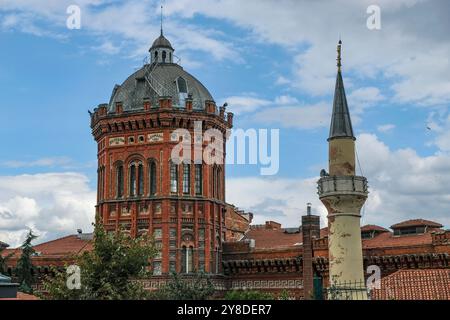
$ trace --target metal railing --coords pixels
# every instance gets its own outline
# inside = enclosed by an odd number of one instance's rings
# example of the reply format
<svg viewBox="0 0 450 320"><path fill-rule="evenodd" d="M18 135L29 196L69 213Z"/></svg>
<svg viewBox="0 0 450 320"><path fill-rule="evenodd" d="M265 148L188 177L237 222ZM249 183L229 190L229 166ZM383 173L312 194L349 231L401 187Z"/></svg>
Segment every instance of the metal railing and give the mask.
<svg viewBox="0 0 450 320"><path fill-rule="evenodd" d="M367 289L366 285L365 285L364 281L343 281L345 282L340 282L332 284L331 286L323 290L323 296L325 300L366 300L371 299L371 291Z"/></svg>

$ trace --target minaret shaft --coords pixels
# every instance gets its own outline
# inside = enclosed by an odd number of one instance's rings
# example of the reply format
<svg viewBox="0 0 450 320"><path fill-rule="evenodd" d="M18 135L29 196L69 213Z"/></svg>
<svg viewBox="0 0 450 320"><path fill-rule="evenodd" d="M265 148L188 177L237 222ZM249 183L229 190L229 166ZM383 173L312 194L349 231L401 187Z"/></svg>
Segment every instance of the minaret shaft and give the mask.
<svg viewBox="0 0 450 320"><path fill-rule="evenodd" d="M329 233L328 237L329 259L329 276L330 286L338 288L338 299L367 299L367 294L364 288L364 277L362 247L360 225L360 211L367 197L367 181L365 177L355 176L355 140L345 94L341 72L341 42L338 44L338 70L329 139L329 175L321 178L318 182L319 198L326 207L328 212L328 221ZM352 287L356 286L363 288L361 290L351 291L339 291L339 286Z"/></svg>

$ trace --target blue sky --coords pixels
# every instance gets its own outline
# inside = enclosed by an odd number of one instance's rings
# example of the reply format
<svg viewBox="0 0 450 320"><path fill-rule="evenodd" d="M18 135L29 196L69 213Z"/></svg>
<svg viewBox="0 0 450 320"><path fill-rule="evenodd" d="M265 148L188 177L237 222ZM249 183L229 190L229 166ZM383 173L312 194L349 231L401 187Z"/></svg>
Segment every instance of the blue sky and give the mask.
<svg viewBox="0 0 450 320"><path fill-rule="evenodd" d="M327 213L317 198L315 182L320 169L327 166L327 138L336 70L336 43L340 35L343 41L343 71L346 90L358 143L358 152L363 172L369 179L371 193L364 212L363 223L375 223L386 226L402 220L420 217L438 221L450 228L450 112L450 42L448 38L449 22L443 13L450 10L447 1L348 1L345 5L338 1L198 1L165 1L165 34L174 46L184 68L198 78L210 91L218 104L229 102L228 110L235 113L235 128L280 129L280 170L276 176L261 177L258 166L229 165L227 169L227 200L239 207L254 212L257 224L272 218L288 226L296 226L307 202L312 202L316 213L324 218ZM0 85L2 93L0 134L4 137L0 155L0 240L16 244L22 237L27 227L35 228L46 239L73 232L80 226L87 229L92 220L96 180L96 146L90 132L88 110L109 100L114 83L120 84L141 65L148 48L159 33L159 1L72 0L64 1L0 0ZM381 30L369 30L366 25L368 6L374 2L381 8ZM76 3L81 9L81 30L70 30L66 27L67 7Z"/></svg>

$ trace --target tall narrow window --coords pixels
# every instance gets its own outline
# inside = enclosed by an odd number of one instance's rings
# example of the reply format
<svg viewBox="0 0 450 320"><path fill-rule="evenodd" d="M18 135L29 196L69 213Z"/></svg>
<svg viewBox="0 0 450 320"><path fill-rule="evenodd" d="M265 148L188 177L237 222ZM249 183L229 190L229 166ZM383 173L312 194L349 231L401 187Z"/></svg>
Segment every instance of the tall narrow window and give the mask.
<svg viewBox="0 0 450 320"><path fill-rule="evenodd" d="M219 248L216 248L215 257L215 273L218 274L219 272Z"/></svg>
<svg viewBox="0 0 450 320"><path fill-rule="evenodd" d="M123 197L123 192L124 188L123 181L124 183L123 174L123 165L118 165L117 168L117 178L116 176L117 182L117 197L119 198Z"/></svg>
<svg viewBox="0 0 450 320"><path fill-rule="evenodd" d="M136 195L136 167L134 163L129 167L129 184L130 182L129 189L129 195L132 197Z"/></svg>
<svg viewBox="0 0 450 320"><path fill-rule="evenodd" d="M140 196L144 195L144 176L143 167L142 163L139 163L138 168L138 195Z"/></svg>
<svg viewBox="0 0 450 320"><path fill-rule="evenodd" d="M177 80L177 85L179 96L179 103L180 107L184 107L185 105L185 101L188 95L187 84L186 80L184 78L180 77Z"/></svg>
<svg viewBox="0 0 450 320"><path fill-rule="evenodd" d="M163 50L162 55L163 62L166 62L166 51L164 51Z"/></svg>
<svg viewBox="0 0 450 320"><path fill-rule="evenodd" d="M172 162L170 162L170 184L171 192L173 193L177 193L178 189L178 166Z"/></svg>
<svg viewBox="0 0 450 320"><path fill-rule="evenodd" d="M156 194L156 164L154 160L151 160L149 166L149 183L150 195L152 196Z"/></svg>
<svg viewBox="0 0 450 320"><path fill-rule="evenodd" d="M202 164L196 164L195 167L195 191L196 195L202 195L202 179L203 181L202 172Z"/></svg>
<svg viewBox="0 0 450 320"><path fill-rule="evenodd" d="M193 272L194 268L193 263L193 248L191 245L188 250L188 257L187 261L188 265L188 271L187 273Z"/></svg>
<svg viewBox="0 0 450 320"><path fill-rule="evenodd" d="M189 194L190 192L190 164L183 164L183 193L185 194Z"/></svg>
<svg viewBox="0 0 450 320"><path fill-rule="evenodd" d="M188 273L188 268L187 270L188 262L187 264L188 255L187 248L188 247L184 246L182 248L182 262L181 260L182 268L182 272L184 273Z"/></svg>
<svg viewBox="0 0 450 320"><path fill-rule="evenodd" d="M215 199L217 196L217 177L216 173L217 169L215 165L214 165L212 169L212 194Z"/></svg>

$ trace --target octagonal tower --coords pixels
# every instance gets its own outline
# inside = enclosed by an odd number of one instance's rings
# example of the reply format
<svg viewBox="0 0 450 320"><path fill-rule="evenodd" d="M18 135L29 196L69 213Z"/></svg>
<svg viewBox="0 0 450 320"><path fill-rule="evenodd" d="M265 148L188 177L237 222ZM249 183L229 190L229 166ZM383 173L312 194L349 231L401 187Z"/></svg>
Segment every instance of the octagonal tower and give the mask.
<svg viewBox="0 0 450 320"><path fill-rule="evenodd" d="M132 74L120 85L115 86L108 104L100 104L91 115L92 133L98 145L98 189L96 211L98 219L109 232L120 229L135 237L145 232L154 235L157 244L161 249L161 253L153 262L153 275L160 275L175 271L181 273L191 273L195 271L204 271L210 273L220 273L222 243L225 239L225 164L207 164L203 161L194 162L195 141L202 154L209 142L202 140L202 133L211 128L217 129L224 137L227 129L232 127L233 113L225 114L225 106L218 109L208 90L195 78L174 61L173 48L162 32L149 50L150 55L143 67ZM171 157L172 149L183 139L190 139L192 146L192 162L176 164ZM176 129L186 129L189 134L180 135ZM223 153L225 156L225 137L223 139Z"/></svg>

